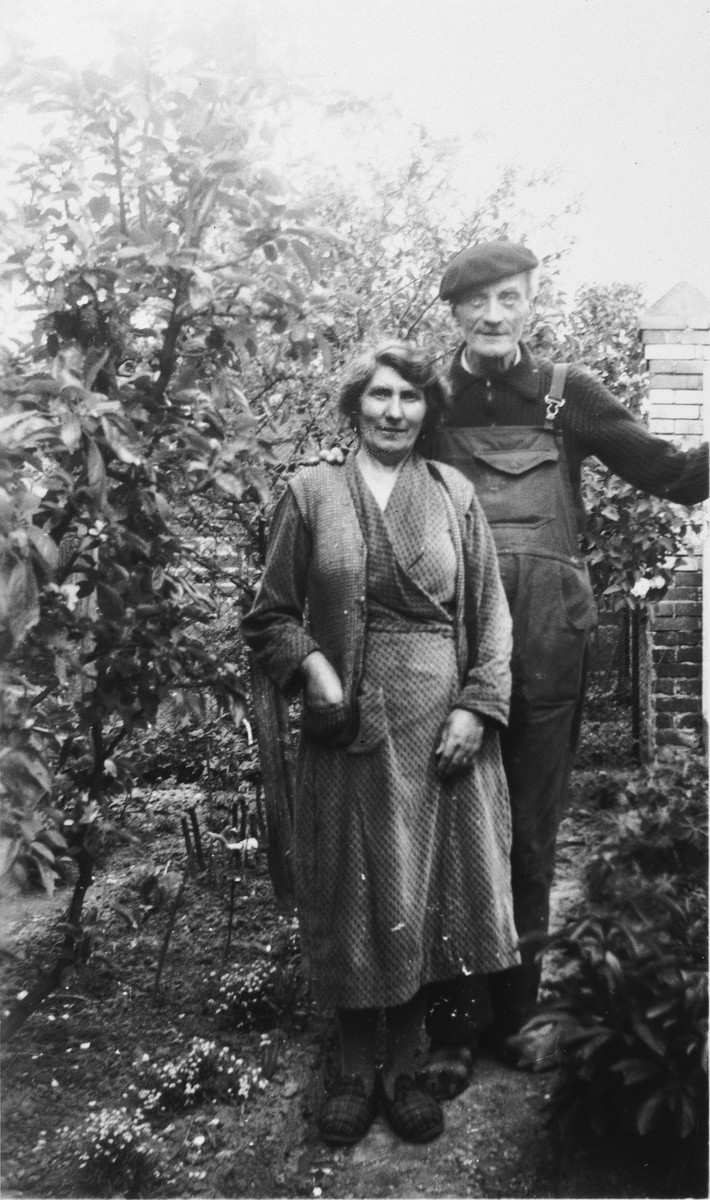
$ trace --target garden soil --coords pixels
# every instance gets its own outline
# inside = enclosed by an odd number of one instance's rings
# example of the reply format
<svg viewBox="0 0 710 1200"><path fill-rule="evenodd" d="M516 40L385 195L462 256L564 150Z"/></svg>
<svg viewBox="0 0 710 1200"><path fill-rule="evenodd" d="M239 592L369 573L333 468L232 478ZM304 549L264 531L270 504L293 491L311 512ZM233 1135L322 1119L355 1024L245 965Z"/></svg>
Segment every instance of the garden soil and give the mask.
<svg viewBox="0 0 710 1200"><path fill-rule="evenodd" d="M444 1135L424 1147L401 1143L379 1116L365 1139L350 1151L330 1149L318 1141L316 1123L328 1023L316 1014L305 1015L296 991L287 1002L285 1025L269 1033L272 1045L265 1049L261 1030L225 1028L214 1008L221 975L271 962L288 935L289 922L275 910L266 863L239 858L230 930L230 878L236 873L221 842L202 837L210 868L190 874L173 918L172 907L186 861L180 818L194 804L204 831L227 820L229 800L190 786L162 788L134 799L118 817L114 837L85 904L85 926L91 937L91 955L25 1023L5 1051L3 1067L3 1198L47 1198L103 1194L187 1197L649 1197L667 1195L652 1168L621 1143L593 1138L564 1141L549 1106L556 1072L514 1072L486 1058L478 1059L471 1087L447 1105ZM178 1060L196 1037L230 1048L248 1069L264 1065L269 1081L241 1104L210 1102L153 1118L163 1164L162 1177L128 1190L117 1177L103 1190L78 1171L84 1121L102 1109L132 1109L134 1090L147 1084L146 1062ZM70 894L67 887L52 899L5 896L1 913L4 1001L23 990L55 955ZM554 918L559 921L577 897L581 863L603 834L604 807L584 801L587 788L599 789L596 770L578 772L560 842ZM156 988L156 979L169 925L172 929Z"/></svg>

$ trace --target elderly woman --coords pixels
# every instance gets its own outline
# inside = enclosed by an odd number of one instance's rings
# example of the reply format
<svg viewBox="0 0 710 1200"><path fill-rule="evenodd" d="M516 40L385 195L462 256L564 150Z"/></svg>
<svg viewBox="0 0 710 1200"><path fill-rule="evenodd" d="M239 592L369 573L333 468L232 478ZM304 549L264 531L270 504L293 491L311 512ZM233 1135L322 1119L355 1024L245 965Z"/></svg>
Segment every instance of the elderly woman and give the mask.
<svg viewBox="0 0 710 1200"><path fill-rule="evenodd" d="M295 877L303 944L316 1000L335 1010L341 1043L340 1073L331 1081L320 1115L320 1135L330 1144L352 1144L365 1134L379 1105L398 1135L415 1143L437 1137L443 1126L442 1108L416 1076L428 985L465 974L500 971L518 963L509 878L510 814L497 730L508 719L510 622L489 530L470 484L454 470L425 458L425 448L447 400L442 384L422 352L405 343L391 343L364 354L352 365L340 394L340 409L356 429L360 443L343 468L322 462L294 475L274 515L264 577L243 633L266 673L283 689L295 683L304 691L295 819ZM384 1009L384 1042L377 1024Z"/></svg>

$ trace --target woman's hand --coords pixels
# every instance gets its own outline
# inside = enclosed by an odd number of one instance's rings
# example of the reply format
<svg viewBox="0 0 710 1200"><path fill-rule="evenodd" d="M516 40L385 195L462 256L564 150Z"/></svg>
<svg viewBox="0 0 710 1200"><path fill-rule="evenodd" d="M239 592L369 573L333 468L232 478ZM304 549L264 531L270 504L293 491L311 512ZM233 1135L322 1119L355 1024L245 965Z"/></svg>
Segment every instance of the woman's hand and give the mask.
<svg viewBox="0 0 710 1200"><path fill-rule="evenodd" d="M483 718L474 712L459 708L453 708L443 724L439 743L435 751L438 762L438 771L441 776L448 777L471 766L474 757L480 749L483 737L484 727Z"/></svg>
<svg viewBox="0 0 710 1200"><path fill-rule="evenodd" d="M330 662L321 651L312 651L301 663L300 669L304 682L304 697L309 707L317 711L323 711L343 703L344 697L343 687L337 674Z"/></svg>

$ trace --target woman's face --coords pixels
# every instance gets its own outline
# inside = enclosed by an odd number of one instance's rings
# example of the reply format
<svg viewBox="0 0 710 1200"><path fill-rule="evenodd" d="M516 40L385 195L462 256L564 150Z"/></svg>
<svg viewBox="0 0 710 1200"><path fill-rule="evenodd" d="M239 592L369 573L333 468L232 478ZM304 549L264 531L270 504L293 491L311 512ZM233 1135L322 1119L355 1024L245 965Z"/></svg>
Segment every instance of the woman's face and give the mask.
<svg viewBox="0 0 710 1200"><path fill-rule="evenodd" d="M373 457L387 464L396 465L408 456L416 443L426 415L426 402L422 391L408 382L395 370L387 366L379 365L366 389L360 398L357 418L362 447Z"/></svg>

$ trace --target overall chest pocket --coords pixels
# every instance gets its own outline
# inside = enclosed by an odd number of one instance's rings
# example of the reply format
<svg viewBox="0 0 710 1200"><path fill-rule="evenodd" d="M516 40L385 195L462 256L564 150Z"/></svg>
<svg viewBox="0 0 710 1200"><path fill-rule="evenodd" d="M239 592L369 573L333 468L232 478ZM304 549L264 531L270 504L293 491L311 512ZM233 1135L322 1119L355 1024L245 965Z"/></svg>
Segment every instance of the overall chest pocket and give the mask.
<svg viewBox="0 0 710 1200"><path fill-rule="evenodd" d="M472 452L472 467L473 481L490 525L516 525L535 528L555 520L557 480L559 465L559 451L555 445L531 449L486 449L476 446Z"/></svg>

